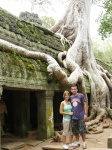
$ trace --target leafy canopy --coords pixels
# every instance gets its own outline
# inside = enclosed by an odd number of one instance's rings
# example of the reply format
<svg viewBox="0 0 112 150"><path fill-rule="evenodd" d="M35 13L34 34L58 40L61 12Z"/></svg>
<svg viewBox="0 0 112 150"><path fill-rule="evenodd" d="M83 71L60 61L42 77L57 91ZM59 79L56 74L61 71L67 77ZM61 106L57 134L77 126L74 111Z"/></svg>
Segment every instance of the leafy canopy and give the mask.
<svg viewBox="0 0 112 150"><path fill-rule="evenodd" d="M55 24L55 20L51 17L42 16L40 19L41 19L43 26L44 27L48 29L49 29Z"/></svg>
<svg viewBox="0 0 112 150"><path fill-rule="evenodd" d="M97 59L107 64L112 67L112 44L107 40L103 41L99 38L95 39L93 41L93 47L96 60Z"/></svg>
<svg viewBox="0 0 112 150"><path fill-rule="evenodd" d="M99 18L100 26L98 30L99 33L102 37L102 39L109 37L111 34L112 36L112 0L105 0L103 3L104 8L105 12L101 14L101 16Z"/></svg>

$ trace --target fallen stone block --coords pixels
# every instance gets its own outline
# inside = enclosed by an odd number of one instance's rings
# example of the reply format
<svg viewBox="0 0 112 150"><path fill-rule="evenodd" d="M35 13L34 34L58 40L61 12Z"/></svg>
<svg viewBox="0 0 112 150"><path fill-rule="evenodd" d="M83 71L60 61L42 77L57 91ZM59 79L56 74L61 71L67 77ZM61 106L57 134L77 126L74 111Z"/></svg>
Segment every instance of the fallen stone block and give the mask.
<svg viewBox="0 0 112 150"><path fill-rule="evenodd" d="M109 149L110 147L112 150L112 135L108 137L108 145L107 143Z"/></svg>

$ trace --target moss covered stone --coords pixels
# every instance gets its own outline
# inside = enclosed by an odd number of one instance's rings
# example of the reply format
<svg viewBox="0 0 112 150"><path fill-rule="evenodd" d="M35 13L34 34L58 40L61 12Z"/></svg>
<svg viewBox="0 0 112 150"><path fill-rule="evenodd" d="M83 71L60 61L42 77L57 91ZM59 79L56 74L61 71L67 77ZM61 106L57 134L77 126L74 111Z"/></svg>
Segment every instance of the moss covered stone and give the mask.
<svg viewBox="0 0 112 150"><path fill-rule="evenodd" d="M0 8L0 26L5 29L11 32L15 32L13 33L20 35L24 38L28 39L29 41L37 43L41 43L43 45L48 46L48 47L58 51L62 51L67 50L67 48L70 46L66 43L64 48L62 44L61 43L60 38L59 38L52 32L42 27L38 26L36 26L33 24L23 21L7 12L4 10Z"/></svg>

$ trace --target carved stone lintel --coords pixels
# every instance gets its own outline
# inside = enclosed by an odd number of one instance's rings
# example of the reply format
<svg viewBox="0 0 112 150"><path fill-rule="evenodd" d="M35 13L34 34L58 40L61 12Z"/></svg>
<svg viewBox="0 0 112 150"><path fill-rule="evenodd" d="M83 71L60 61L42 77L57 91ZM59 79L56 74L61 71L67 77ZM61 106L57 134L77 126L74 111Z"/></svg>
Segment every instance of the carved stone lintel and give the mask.
<svg viewBox="0 0 112 150"><path fill-rule="evenodd" d="M54 91L49 91L45 90L47 91L40 91L38 92L40 93L36 92L36 97L41 97L42 100L42 97L48 98L49 97L53 97L54 95Z"/></svg>

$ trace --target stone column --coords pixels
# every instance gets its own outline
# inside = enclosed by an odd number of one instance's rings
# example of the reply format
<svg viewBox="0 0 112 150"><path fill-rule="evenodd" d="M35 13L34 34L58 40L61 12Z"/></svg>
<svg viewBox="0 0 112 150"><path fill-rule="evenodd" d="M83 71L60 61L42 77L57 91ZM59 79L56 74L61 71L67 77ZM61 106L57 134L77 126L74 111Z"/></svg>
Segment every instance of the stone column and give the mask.
<svg viewBox="0 0 112 150"><path fill-rule="evenodd" d="M36 92L37 99L38 115L38 138L41 139L47 139L53 136L54 134L54 130L53 115L53 101L54 91L39 91L41 92Z"/></svg>
<svg viewBox="0 0 112 150"><path fill-rule="evenodd" d="M1 150L1 114L0 116L0 150ZM2 95L3 89L1 85L0 88L0 98Z"/></svg>

